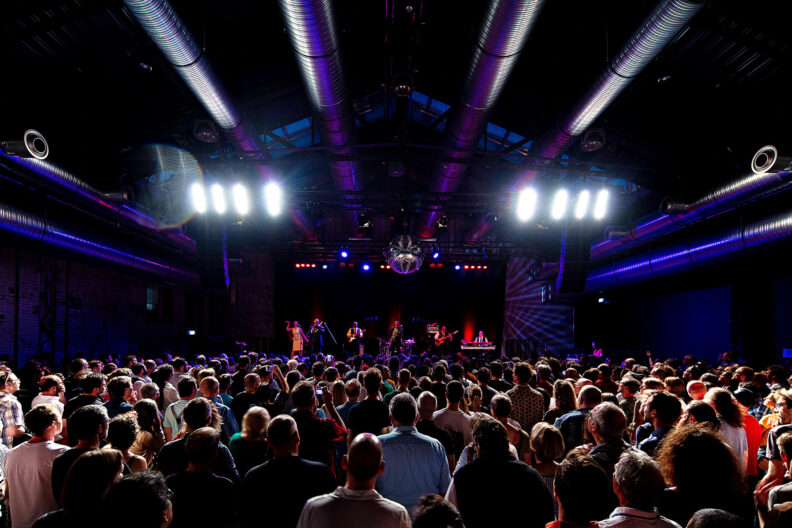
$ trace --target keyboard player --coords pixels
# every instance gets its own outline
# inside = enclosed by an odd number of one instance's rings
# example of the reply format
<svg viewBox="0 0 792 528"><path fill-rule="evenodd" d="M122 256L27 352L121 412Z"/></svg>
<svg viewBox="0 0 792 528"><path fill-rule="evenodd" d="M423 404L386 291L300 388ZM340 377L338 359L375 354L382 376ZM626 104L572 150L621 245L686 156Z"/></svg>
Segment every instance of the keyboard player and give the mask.
<svg viewBox="0 0 792 528"><path fill-rule="evenodd" d="M475 343L487 343L489 342L484 333L483 331L479 331L477 336L474 340Z"/></svg>

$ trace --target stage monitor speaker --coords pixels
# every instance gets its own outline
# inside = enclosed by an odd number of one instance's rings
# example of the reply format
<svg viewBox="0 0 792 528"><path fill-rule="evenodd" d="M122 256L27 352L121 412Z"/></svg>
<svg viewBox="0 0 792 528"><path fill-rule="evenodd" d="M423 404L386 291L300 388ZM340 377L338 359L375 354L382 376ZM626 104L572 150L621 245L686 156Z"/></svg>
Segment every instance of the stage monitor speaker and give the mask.
<svg viewBox="0 0 792 528"><path fill-rule="evenodd" d="M583 222L571 220L565 224L562 235L560 261L559 270L556 283L556 288L559 293L582 293L585 287L589 270L590 258L590 238L586 227Z"/></svg>
<svg viewBox="0 0 792 528"><path fill-rule="evenodd" d="M226 290L230 283L228 267L227 250L227 240L224 226L216 219L210 219L200 218L196 237L196 246L198 261L198 269L202 288L206 290Z"/></svg>

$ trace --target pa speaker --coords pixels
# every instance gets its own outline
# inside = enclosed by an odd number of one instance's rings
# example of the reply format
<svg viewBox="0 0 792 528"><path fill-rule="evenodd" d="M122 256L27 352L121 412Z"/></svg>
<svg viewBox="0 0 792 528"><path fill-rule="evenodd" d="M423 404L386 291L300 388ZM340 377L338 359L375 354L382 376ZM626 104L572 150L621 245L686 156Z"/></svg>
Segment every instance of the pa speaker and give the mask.
<svg viewBox="0 0 792 528"><path fill-rule="evenodd" d="M556 284L556 288L559 293L582 293L585 287L590 263L590 242L586 227L583 222L578 222L571 220L566 223L563 230L561 242L560 264Z"/></svg>

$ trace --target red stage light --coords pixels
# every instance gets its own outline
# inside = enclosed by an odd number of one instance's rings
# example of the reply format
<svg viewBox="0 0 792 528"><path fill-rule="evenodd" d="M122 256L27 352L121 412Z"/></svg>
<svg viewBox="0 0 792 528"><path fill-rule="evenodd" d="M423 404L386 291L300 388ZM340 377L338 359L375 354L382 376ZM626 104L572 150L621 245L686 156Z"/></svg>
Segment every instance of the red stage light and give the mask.
<svg viewBox="0 0 792 528"><path fill-rule="evenodd" d="M467 270L471 267L468 265L464 265L464 269Z"/></svg>
<svg viewBox="0 0 792 528"><path fill-rule="evenodd" d="M438 263L437 266L438 268L442 268L443 267L443 263Z"/></svg>
<svg viewBox="0 0 792 528"><path fill-rule="evenodd" d="M316 264L311 264L311 268L316 268Z"/></svg>
<svg viewBox="0 0 792 528"><path fill-rule="evenodd" d="M295 264L295 267L298 268L300 267L300 264Z"/></svg>
<svg viewBox="0 0 792 528"><path fill-rule="evenodd" d="M352 268L354 267L354 263L349 263L349 267Z"/></svg>
<svg viewBox="0 0 792 528"><path fill-rule="evenodd" d="M344 262L340 262L339 265L341 267L346 267L346 263Z"/></svg>
<svg viewBox="0 0 792 528"><path fill-rule="evenodd" d="M488 267L489 266L484 265L483 268L484 269L486 270Z"/></svg>
<svg viewBox="0 0 792 528"><path fill-rule="evenodd" d="M385 266L383 265L378 266L381 268L379 269L385 269Z"/></svg>
<svg viewBox="0 0 792 528"><path fill-rule="evenodd" d="M392 268L390 267L392 266L388 265L387 264L386 269L390 269L389 270Z"/></svg>
<svg viewBox="0 0 792 528"><path fill-rule="evenodd" d="M435 268L435 264L434 263L430 263L430 268Z"/></svg>
<svg viewBox="0 0 792 528"><path fill-rule="evenodd" d="M482 269L482 266L480 265L476 267L478 268L476 269Z"/></svg>

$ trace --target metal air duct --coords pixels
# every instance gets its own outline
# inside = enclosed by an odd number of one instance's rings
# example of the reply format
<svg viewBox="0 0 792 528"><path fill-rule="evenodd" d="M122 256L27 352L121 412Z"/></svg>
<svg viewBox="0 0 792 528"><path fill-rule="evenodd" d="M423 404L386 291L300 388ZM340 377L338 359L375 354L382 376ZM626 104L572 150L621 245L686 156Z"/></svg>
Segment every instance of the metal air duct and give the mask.
<svg viewBox="0 0 792 528"><path fill-rule="evenodd" d="M279 0L281 10L288 35L293 48L317 129L323 144L329 147L333 156L349 156L353 153L349 147L354 143L355 126L352 103L346 88L334 15L331 0ZM359 191L361 185L359 164L355 161L330 161L330 167L336 188L341 191ZM351 234L358 234L357 212L347 212L347 220Z"/></svg>
<svg viewBox="0 0 792 528"><path fill-rule="evenodd" d="M11 156L0 150L0 161L5 158L26 169L25 174L43 182L46 187L50 187L61 193L74 195L100 213L110 214L129 224L134 224L155 232L159 236L172 245L191 254L195 254L195 243L182 232L171 229L144 213L132 207L117 200L112 199L71 173L44 159L30 158Z"/></svg>
<svg viewBox="0 0 792 528"><path fill-rule="evenodd" d="M198 275L194 272L157 261L141 255L128 252L80 237L40 218L5 206L0 204L0 230L58 248L76 252L95 259L147 273L165 280L187 285L193 287L198 286Z"/></svg>
<svg viewBox="0 0 792 528"><path fill-rule="evenodd" d="M647 216L638 222L634 228L620 237L609 237L591 247L591 259L596 260L609 256L622 249L670 232L693 222L705 219L730 210L747 202L783 188L792 182L792 172L751 174L705 195L691 204L679 204L668 198L662 201L660 213Z"/></svg>
<svg viewBox="0 0 792 528"><path fill-rule="evenodd" d="M595 269L589 273L586 285L586 292L593 292L631 284L703 267L740 256L744 251L788 239L792 237L792 211L711 237L645 252Z"/></svg>
<svg viewBox="0 0 792 528"><path fill-rule="evenodd" d="M541 158L556 158L565 152L577 139L606 109L698 12L704 6L704 0L662 0L615 57L601 73L594 84L566 117L561 121L558 129L546 133L532 150L532 155ZM531 169L524 172L511 187L509 192L517 192L538 174L537 170ZM490 226L482 220L467 237L471 242L480 240L489 232Z"/></svg>
<svg viewBox="0 0 792 528"><path fill-rule="evenodd" d="M124 0L124 4L159 48L167 60L187 85L213 119L224 131L232 143L235 149L255 159L269 159L269 153L264 149L260 149L255 140L255 132L248 122L243 120L211 67L205 54L167 0ZM302 211L290 211L293 219L306 238L316 239L315 231ZM267 165L258 165L257 169L263 178L268 181L275 178L271 170Z"/></svg>
<svg viewBox="0 0 792 528"><path fill-rule="evenodd" d="M436 167L431 177L428 187L429 192L447 193L456 191L467 167L464 162L471 154L465 150L475 149L482 134L485 130L490 112L494 107L518 59L523 47L545 0L491 0L477 38L476 44L461 94L448 119L443 138L445 149L443 155L445 159L459 159L459 163L444 161ZM422 237L431 237L434 233L440 210L422 214L417 223L418 234Z"/></svg>

